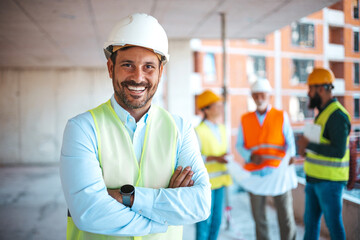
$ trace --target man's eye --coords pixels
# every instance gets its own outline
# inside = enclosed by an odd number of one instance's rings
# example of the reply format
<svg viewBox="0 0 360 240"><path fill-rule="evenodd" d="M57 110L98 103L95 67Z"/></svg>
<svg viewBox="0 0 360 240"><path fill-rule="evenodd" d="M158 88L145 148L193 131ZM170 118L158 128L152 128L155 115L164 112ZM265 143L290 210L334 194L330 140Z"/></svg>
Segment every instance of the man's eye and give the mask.
<svg viewBox="0 0 360 240"><path fill-rule="evenodd" d="M125 63L121 65L124 67L131 67L131 64Z"/></svg>
<svg viewBox="0 0 360 240"><path fill-rule="evenodd" d="M155 67L152 65L146 65L147 70L148 69L151 69Z"/></svg>

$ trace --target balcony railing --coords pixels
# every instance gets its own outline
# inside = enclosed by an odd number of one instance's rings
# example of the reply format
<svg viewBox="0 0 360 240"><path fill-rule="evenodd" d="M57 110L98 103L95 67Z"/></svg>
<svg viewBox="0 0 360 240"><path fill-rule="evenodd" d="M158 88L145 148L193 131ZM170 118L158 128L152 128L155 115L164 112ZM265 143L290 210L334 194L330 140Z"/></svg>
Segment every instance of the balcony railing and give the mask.
<svg viewBox="0 0 360 240"><path fill-rule="evenodd" d="M325 8L324 11L324 19L329 25L338 26L343 26L345 22L344 19L344 12L339 10Z"/></svg>

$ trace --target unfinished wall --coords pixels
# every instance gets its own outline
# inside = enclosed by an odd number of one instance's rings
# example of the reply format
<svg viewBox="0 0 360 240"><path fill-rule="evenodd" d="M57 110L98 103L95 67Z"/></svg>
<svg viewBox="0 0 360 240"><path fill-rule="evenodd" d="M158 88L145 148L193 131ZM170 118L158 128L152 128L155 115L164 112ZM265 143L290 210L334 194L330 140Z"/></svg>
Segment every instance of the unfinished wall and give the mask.
<svg viewBox="0 0 360 240"><path fill-rule="evenodd" d="M112 84L105 69L81 68L65 68L63 69L0 69L0 164L25 164L57 162L59 159L63 130L68 119L76 115L96 106L110 98L112 91Z"/></svg>

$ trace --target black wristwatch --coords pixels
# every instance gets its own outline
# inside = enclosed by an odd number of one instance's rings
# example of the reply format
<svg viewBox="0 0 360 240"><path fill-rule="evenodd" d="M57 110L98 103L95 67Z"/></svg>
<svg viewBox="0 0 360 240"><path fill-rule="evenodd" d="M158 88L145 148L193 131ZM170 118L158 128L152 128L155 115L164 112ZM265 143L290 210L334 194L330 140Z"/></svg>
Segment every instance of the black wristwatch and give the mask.
<svg viewBox="0 0 360 240"><path fill-rule="evenodd" d="M129 184L125 184L127 185L123 185L120 189L120 193L122 196L122 200L124 205L130 207L131 203L131 196L134 195L135 187Z"/></svg>

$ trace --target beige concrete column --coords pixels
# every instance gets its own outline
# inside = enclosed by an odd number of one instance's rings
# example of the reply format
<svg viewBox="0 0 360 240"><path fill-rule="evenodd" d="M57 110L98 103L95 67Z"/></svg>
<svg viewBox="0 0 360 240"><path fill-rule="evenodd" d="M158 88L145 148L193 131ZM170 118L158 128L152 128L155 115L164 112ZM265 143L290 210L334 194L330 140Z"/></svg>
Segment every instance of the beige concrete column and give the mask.
<svg viewBox="0 0 360 240"><path fill-rule="evenodd" d="M167 108L169 112L179 115L187 120L191 120L194 115L194 98L192 89L191 84L191 76L193 69L193 63L192 52L190 46L190 40L170 40L169 45L170 61L167 65L166 69L166 73L167 89L165 90L167 93Z"/></svg>

